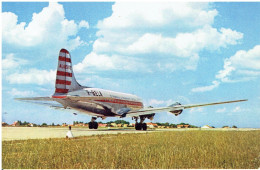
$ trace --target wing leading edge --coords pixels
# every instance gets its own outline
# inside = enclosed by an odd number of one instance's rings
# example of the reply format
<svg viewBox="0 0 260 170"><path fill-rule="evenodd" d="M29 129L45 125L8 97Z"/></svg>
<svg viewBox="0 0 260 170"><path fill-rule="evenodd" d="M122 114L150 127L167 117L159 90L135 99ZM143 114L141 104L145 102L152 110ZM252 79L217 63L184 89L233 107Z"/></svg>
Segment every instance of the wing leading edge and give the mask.
<svg viewBox="0 0 260 170"><path fill-rule="evenodd" d="M153 108L146 108L135 111L129 111L126 116L130 117L144 115L148 115L157 112L166 112L183 111L181 110L197 107L202 107L206 106L215 105L231 103L247 101L247 99L242 99L244 100L235 100L231 101L217 102L211 103L197 104L179 105L165 107Z"/></svg>

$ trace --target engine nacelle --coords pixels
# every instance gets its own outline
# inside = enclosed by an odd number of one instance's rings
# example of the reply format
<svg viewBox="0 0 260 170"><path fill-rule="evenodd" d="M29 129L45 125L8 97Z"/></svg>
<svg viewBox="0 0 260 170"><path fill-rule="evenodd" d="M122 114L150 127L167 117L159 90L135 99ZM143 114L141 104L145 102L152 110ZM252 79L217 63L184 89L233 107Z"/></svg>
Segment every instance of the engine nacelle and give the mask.
<svg viewBox="0 0 260 170"><path fill-rule="evenodd" d="M175 110L173 111L169 111L172 113L176 116L177 116L183 112L183 110Z"/></svg>
<svg viewBox="0 0 260 170"><path fill-rule="evenodd" d="M174 110L169 112L172 113L176 116L177 116L183 112L183 110L181 107L179 110ZM171 107L175 107L181 105L181 103L177 102L169 106Z"/></svg>
<svg viewBox="0 0 260 170"><path fill-rule="evenodd" d="M125 117L127 113L132 109L128 108L120 108L120 109L116 111L116 114L120 115L120 117Z"/></svg>
<svg viewBox="0 0 260 170"><path fill-rule="evenodd" d="M151 121L154 119L155 113L151 113L153 114L145 115L140 115L140 118L146 119L145 118L152 120Z"/></svg>

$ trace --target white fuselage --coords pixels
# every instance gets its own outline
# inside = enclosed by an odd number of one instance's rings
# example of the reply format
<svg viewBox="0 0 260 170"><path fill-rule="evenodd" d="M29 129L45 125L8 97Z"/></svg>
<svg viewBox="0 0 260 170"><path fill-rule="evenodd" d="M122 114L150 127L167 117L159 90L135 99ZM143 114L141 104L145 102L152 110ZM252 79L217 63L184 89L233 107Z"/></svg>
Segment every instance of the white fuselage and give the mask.
<svg viewBox="0 0 260 170"><path fill-rule="evenodd" d="M83 88L83 89L70 92L66 95L69 97L70 96L78 100L75 102L67 103L68 106L73 108L74 109L81 109L81 111L88 112L92 112L93 117L94 116L99 116L104 117L117 116L117 111L123 108L128 108L132 110L137 110L143 108L143 104L141 99L137 96L130 94L123 93L106 90L102 89L94 88Z"/></svg>

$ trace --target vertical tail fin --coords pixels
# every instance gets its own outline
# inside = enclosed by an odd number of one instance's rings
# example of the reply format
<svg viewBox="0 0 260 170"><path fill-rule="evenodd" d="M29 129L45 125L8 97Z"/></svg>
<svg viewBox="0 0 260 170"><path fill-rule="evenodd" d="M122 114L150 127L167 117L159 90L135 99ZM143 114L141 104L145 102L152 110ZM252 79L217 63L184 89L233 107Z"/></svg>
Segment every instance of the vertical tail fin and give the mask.
<svg viewBox="0 0 260 170"><path fill-rule="evenodd" d="M57 71L56 75L55 92L54 96L59 95L63 95L71 91L78 90L82 88L82 87L76 80L73 73L71 58L70 53L65 49L61 49L59 55Z"/></svg>

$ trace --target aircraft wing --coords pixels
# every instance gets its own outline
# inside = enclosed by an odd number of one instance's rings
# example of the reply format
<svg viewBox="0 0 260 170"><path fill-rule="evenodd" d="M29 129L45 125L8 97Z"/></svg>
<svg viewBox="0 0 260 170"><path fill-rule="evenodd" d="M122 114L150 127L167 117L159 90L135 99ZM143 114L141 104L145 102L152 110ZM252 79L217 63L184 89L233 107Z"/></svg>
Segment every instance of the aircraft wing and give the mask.
<svg viewBox="0 0 260 170"><path fill-rule="evenodd" d="M212 103L196 104L178 105L165 107L153 108L144 108L139 110L131 111L130 111L125 115L131 117L135 116L146 115L152 114L158 112L167 112L182 111L182 110L196 107L200 107L212 105L226 104L229 103L240 102L247 101L247 99L243 99L245 100L235 100L231 101L217 102Z"/></svg>

